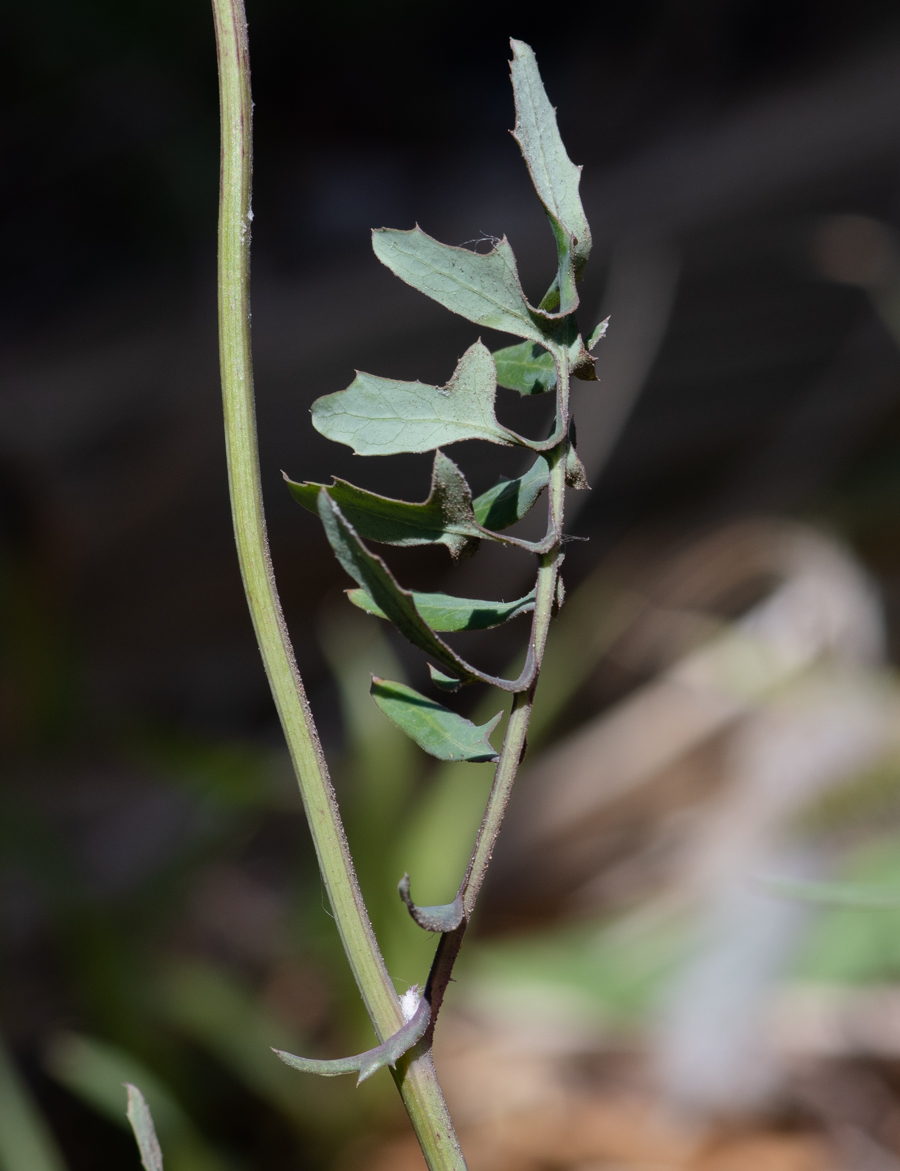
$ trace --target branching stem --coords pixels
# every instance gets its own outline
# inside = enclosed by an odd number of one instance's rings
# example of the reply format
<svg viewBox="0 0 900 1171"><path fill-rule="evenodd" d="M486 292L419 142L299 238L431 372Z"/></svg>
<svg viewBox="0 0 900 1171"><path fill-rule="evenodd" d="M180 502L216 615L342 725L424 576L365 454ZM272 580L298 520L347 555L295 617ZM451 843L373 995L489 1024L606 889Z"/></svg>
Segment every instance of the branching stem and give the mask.
<svg viewBox="0 0 900 1171"><path fill-rule="evenodd" d="M251 218L252 108L244 0L213 0L219 64L222 139L218 271L220 357L229 483L239 563L257 640L293 763L322 874L341 939L359 989L380 1041L395 1033L405 1023L398 998L380 952L361 895L324 758L286 628L270 560L261 492L250 339L249 288L249 251ZM394 1075L431 1171L465 1171L465 1163L437 1081L429 1052L408 1055L398 1063Z"/></svg>

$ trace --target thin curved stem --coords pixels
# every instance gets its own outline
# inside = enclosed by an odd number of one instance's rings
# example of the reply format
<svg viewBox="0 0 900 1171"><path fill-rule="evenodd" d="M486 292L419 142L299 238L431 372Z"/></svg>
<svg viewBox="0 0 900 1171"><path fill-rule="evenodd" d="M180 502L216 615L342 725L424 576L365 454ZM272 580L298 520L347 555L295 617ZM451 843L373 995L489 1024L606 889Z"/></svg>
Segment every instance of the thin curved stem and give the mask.
<svg viewBox="0 0 900 1171"><path fill-rule="evenodd" d="M361 895L326 764L286 628L270 560L263 507L257 441L250 335L249 279L252 113L246 22L243 0L213 0L219 65L222 138L218 271L220 358L230 494L238 556L248 604L263 661L293 763L322 874L342 943L379 1040L384 1041L405 1024L398 998L380 952ZM428 1054L398 1062L395 1078L431 1171L465 1171L465 1163Z"/></svg>

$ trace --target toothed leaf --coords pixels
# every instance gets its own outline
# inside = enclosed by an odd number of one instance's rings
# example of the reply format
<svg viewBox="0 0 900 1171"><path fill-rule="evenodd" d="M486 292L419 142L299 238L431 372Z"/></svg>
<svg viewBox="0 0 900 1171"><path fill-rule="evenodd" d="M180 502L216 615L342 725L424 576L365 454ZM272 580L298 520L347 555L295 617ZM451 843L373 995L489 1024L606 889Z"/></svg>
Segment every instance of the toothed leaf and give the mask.
<svg viewBox="0 0 900 1171"><path fill-rule="evenodd" d="M438 450L435 454L429 497L423 503L407 503L371 493L337 478L328 486L312 483L295 483L286 477L288 486L295 499L311 512L318 513L318 495L323 486L361 537L396 546L413 546L436 543L445 544L456 559L475 552L482 534L474 516L471 489L455 463Z"/></svg>
<svg viewBox="0 0 900 1171"><path fill-rule="evenodd" d="M411 591L416 610L433 630L443 632L490 629L534 608L535 591L510 603L460 598L441 593L423 593ZM363 589L347 590L348 599L355 605L373 615L382 618L387 617Z"/></svg>
<svg viewBox="0 0 900 1171"><path fill-rule="evenodd" d="M148 1105L141 1092L136 1086L126 1082L127 1096L127 1106L126 1115L131 1126L139 1149L142 1164L146 1171L163 1171L163 1158Z"/></svg>
<svg viewBox="0 0 900 1171"><path fill-rule="evenodd" d="M570 161L559 132L555 111L546 95L533 50L524 41L510 40L513 58L510 64L516 109L516 125L513 134L522 151L536 191L551 219L562 259L563 248L559 238L564 234L571 238L574 275L580 276L591 250L591 233L582 205L579 192L581 169ZM563 304L567 294L563 281Z"/></svg>
<svg viewBox="0 0 900 1171"><path fill-rule="evenodd" d="M439 905L419 906L412 901L410 894L410 878L406 873L398 885L399 894L414 921L425 930L444 933L454 930L460 925L464 916L463 899L458 895L452 903Z"/></svg>
<svg viewBox="0 0 900 1171"><path fill-rule="evenodd" d="M496 368L498 385L518 391L521 395L531 395L544 393L555 389L557 378L556 366L552 354L543 347L531 341L527 341L493 352Z"/></svg>
<svg viewBox="0 0 900 1171"><path fill-rule="evenodd" d="M533 506L540 493L549 481L549 464L543 456L539 456L530 469L520 477L512 480L502 480L496 485L475 499L473 507L478 523L491 530L503 530L524 517Z"/></svg>
<svg viewBox="0 0 900 1171"><path fill-rule="evenodd" d="M416 226L413 230L378 229L373 232L373 246L376 256L398 277L452 311L479 325L540 342L548 336L553 327L529 306L520 285L514 254L505 237L487 253L478 253L440 243Z"/></svg>
<svg viewBox="0 0 900 1171"><path fill-rule="evenodd" d="M284 1063L300 1071L328 1077L358 1072L357 1086L385 1066L395 1067L397 1060L422 1038L428 1029L431 1013L429 1003L423 998L412 1018L382 1044L361 1054L342 1059L330 1060L307 1059L276 1049L272 1050Z"/></svg>
<svg viewBox="0 0 900 1171"><path fill-rule="evenodd" d="M376 703L386 715L425 751L441 760L452 761L485 762L498 760L498 754L487 738L502 717L502 711L485 724L478 726L405 685L373 676L371 692Z"/></svg>
<svg viewBox="0 0 900 1171"><path fill-rule="evenodd" d="M465 439L480 439L509 446L516 441L497 421L494 412L496 374L492 355L481 342L476 342L462 357L449 383L441 388L418 382L401 382L359 372L348 389L318 398L312 408L312 422L318 431L331 440L347 444L359 455L387 455L405 452L423 452Z"/></svg>

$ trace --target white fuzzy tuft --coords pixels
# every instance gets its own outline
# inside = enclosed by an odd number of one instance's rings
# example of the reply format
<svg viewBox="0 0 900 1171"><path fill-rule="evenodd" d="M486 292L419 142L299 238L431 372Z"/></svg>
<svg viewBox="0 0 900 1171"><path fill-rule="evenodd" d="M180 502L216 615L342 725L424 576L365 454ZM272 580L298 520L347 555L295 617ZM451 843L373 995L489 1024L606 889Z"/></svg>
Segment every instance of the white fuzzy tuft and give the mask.
<svg viewBox="0 0 900 1171"><path fill-rule="evenodd" d="M418 985L414 984L403 993L400 998L401 1009L405 1021L410 1021L415 1014L419 1006L421 999L421 994Z"/></svg>

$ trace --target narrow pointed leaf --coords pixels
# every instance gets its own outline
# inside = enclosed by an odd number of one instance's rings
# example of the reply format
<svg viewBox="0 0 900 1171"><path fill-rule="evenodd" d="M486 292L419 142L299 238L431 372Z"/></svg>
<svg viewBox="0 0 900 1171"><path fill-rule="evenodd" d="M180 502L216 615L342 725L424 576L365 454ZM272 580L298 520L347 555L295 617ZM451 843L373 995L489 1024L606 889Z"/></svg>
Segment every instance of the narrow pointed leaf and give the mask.
<svg viewBox="0 0 900 1171"><path fill-rule="evenodd" d="M411 591L416 610L433 630L443 632L490 629L534 608L535 595L534 591L520 599L509 603L461 598L441 593L423 593ZM377 617L387 617L364 589L347 590L348 599L361 609Z"/></svg>
<svg viewBox="0 0 900 1171"><path fill-rule="evenodd" d="M528 341L493 352L496 368L498 385L518 391L522 395L541 394L555 389L557 378L556 364L551 353L543 347Z"/></svg>
<svg viewBox="0 0 900 1171"><path fill-rule="evenodd" d="M440 243L416 226L413 230L378 229L373 232L373 248L377 257L398 277L452 311L479 325L540 342L552 333L552 326L530 307L520 285L514 254L505 237L488 253L478 253Z"/></svg>
<svg viewBox="0 0 900 1171"><path fill-rule="evenodd" d="M430 662L428 668L430 677L433 684L441 690L451 693L457 692L463 684L463 680L455 676L448 675L437 668Z"/></svg>
<svg viewBox="0 0 900 1171"><path fill-rule="evenodd" d="M412 900L410 894L410 874L405 874L398 885L399 894L414 921L426 931L445 933L456 929L461 923L464 916L464 907L462 898L458 895L452 903L439 905L417 906Z"/></svg>
<svg viewBox="0 0 900 1171"><path fill-rule="evenodd" d="M396 546L413 546L436 543L445 544L455 559L475 552L482 534L474 515L471 489L455 463L438 450L435 454L429 497L423 503L407 503L368 492L338 478L330 485L294 482L286 478L289 489L296 500L311 512L318 513L318 495L323 486L361 537Z"/></svg>
<svg viewBox="0 0 900 1171"><path fill-rule="evenodd" d="M520 477L512 480L503 480L474 500L474 510L477 522L489 530L501 530L510 526L525 516L533 506L539 495L549 481L549 463L540 455L530 469Z"/></svg>
<svg viewBox="0 0 900 1171"><path fill-rule="evenodd" d="M487 738L502 717L502 711L485 724L479 726L403 684L373 677L371 693L376 703L387 716L425 751L441 760L452 761L485 762L498 760L498 754Z"/></svg>
<svg viewBox="0 0 900 1171"><path fill-rule="evenodd" d="M330 1060L307 1059L276 1049L272 1050L284 1063L298 1070L328 1077L358 1072L357 1086L385 1066L395 1067L397 1060L423 1037L430 1023L431 1012L429 1002L423 996L413 1017L382 1044L361 1054L342 1059Z"/></svg>
<svg viewBox="0 0 900 1171"><path fill-rule="evenodd" d="M575 449L574 445L570 444L566 456L565 473L566 485L577 490L589 490L590 488L584 467Z"/></svg>
<svg viewBox="0 0 900 1171"><path fill-rule="evenodd" d="M492 355L481 342L476 342L462 357L449 383L443 387L387 379L359 372L348 389L318 398L312 408L312 421L317 430L331 440L347 444L359 455L387 455L405 452L423 452L465 439L480 439L503 445L512 445L516 438L497 422L494 412L496 374Z"/></svg>
<svg viewBox="0 0 900 1171"><path fill-rule="evenodd" d="M128 1102L126 1115L134 1133L140 1153L143 1167L148 1171L163 1171L163 1158L149 1108L140 1090L130 1083L126 1083Z"/></svg>
<svg viewBox="0 0 900 1171"><path fill-rule="evenodd" d="M595 347L606 335L609 324L609 316L600 322L591 333L587 341L586 346L587 350L592 352Z"/></svg>
<svg viewBox="0 0 900 1171"><path fill-rule="evenodd" d="M522 151L536 191L551 219L571 238L575 276L580 276L591 250L591 232L582 206L579 190L581 169L570 161L559 132L555 111L546 95L533 50L524 41L510 40L513 58L510 64L516 109L516 125L513 134Z"/></svg>
<svg viewBox="0 0 900 1171"><path fill-rule="evenodd" d="M453 686L478 681L487 682L504 690L513 691L530 684L534 669L534 660L531 650L521 680L505 680L480 672L460 658L428 625L417 611L412 594L397 583L384 561L368 550L324 488L319 493L319 514L331 546L343 568L368 594L383 613L407 639L451 671L455 677Z"/></svg>

